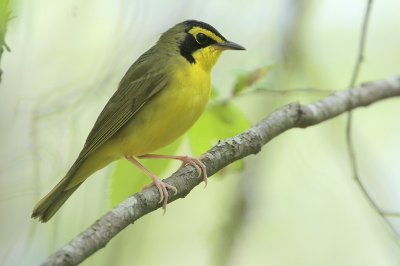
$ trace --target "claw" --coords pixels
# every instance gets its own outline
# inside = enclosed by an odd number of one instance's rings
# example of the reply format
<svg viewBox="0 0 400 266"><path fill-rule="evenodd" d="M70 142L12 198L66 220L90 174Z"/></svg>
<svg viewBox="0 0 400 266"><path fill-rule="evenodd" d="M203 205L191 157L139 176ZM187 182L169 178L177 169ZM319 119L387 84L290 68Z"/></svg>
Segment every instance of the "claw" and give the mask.
<svg viewBox="0 0 400 266"><path fill-rule="evenodd" d="M196 169L198 173L198 177L200 177L203 173L203 181L205 182L205 186L206 188L208 179L206 167L199 159L187 156L181 156L178 160L182 161L182 164L180 168L181 168L187 165L191 165Z"/></svg>
<svg viewBox="0 0 400 266"><path fill-rule="evenodd" d="M139 162L132 157L128 156L126 156L127 159L135 165L153 180L153 182L142 189L143 190L151 186L155 185L158 190L160 195L160 199L158 203L164 202L163 203L162 208L164 211L164 215L166 211L166 206L168 202L169 195L167 189L174 191L174 195L176 195L177 191L176 187L173 186L166 183L162 181L156 176L139 163Z"/></svg>

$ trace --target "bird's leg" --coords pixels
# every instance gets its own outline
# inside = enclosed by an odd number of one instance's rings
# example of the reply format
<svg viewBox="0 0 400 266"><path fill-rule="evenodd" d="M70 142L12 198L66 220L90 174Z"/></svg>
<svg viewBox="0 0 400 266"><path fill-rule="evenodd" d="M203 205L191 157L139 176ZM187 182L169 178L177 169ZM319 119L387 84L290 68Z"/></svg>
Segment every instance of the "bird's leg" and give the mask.
<svg viewBox="0 0 400 266"><path fill-rule="evenodd" d="M162 207L165 213L169 195L167 189L170 189L174 191L175 195L177 194L177 188L173 186L161 181L160 179L146 168L135 159L131 156L126 156L126 159L130 161L132 163L142 171L154 181L149 185L144 187L143 189L144 189L153 185L155 185L157 188L160 194L160 199L159 203L163 202L163 206Z"/></svg>
<svg viewBox="0 0 400 266"><path fill-rule="evenodd" d="M181 156L167 155L149 154L145 154L137 157L143 159L148 159L152 158L157 159L169 159L178 160L182 162L182 163L179 169L187 165L191 165L196 169L198 173L198 177L200 177L203 173L203 180L206 186L207 184L207 179L208 179L206 167L198 158L196 158L188 156Z"/></svg>

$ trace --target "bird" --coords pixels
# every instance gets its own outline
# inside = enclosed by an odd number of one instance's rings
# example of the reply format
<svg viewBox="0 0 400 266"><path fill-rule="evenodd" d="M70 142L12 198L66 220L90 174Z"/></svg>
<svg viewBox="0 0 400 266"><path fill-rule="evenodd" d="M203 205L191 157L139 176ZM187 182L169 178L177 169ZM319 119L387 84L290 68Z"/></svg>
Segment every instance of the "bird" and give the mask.
<svg viewBox="0 0 400 266"><path fill-rule="evenodd" d="M164 211L168 200L168 189L177 194L177 188L164 182L141 164L137 159L171 159L181 161L181 167L189 164L194 166L200 176L207 182L207 174L205 165L197 158L186 156L151 154L153 152L171 143L185 133L196 121L205 109L211 93L211 70L224 50L246 50L242 45L229 41L212 26L204 22L196 20L186 20L172 27L162 34L157 42L134 62L123 77L116 90L99 115L85 142L83 147L76 160L66 174L55 186L52 190L37 203L32 212L32 218L37 219L41 222L48 222L65 202L89 176L116 160L125 158L136 166L152 179L152 183L146 187L155 185L160 194L160 202Z"/></svg>

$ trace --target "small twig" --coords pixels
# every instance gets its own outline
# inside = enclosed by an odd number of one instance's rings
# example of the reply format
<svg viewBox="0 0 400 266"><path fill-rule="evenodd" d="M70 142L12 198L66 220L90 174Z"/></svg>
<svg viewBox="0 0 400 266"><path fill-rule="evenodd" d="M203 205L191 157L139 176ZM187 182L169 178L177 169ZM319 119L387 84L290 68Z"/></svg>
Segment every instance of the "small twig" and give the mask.
<svg viewBox="0 0 400 266"><path fill-rule="evenodd" d="M282 95L300 93L318 93L327 95L330 94L337 92L339 90L328 90L312 88L307 88L287 89L282 89L284 90L276 89L270 89L258 88L252 91L249 91L249 93L252 92L266 93L266 94L270 93L274 94L278 94ZM248 93L244 93L245 96Z"/></svg>
<svg viewBox="0 0 400 266"><path fill-rule="evenodd" d="M276 137L286 131L293 128L305 128L326 121L355 108L369 105L380 100L392 97L400 96L400 76L373 82L348 90L341 91L311 104L303 105L296 103L290 104L279 109L246 131L232 138L220 142L200 157L202 161L206 166L209 177L228 165L240 159L259 152L263 146ZM97 221L91 226L72 240L65 246L50 256L42 265L75 265L81 262L103 247L122 230L145 215L161 207L158 190L153 186L126 199ZM194 187L201 183L202 179L193 166L186 166L175 173L164 181L176 187L178 192L175 196L172 191L169 196L170 202L186 197Z"/></svg>
<svg viewBox="0 0 400 266"><path fill-rule="evenodd" d="M395 229L391 223L384 216L400 216L400 213L389 213L382 211L379 207L375 202L362 182L359 173L355 151L351 131L352 133L352 125L353 117L351 111L349 111L346 126L346 138L347 148L350 159L353 176L354 179L369 202L371 206L379 215L383 216L384 221L385 221L390 229L399 237L400 237L399 233ZM349 88L354 87L357 81L360 72L361 66L365 58L365 49L370 15L372 8L372 0L368 0L362 25L361 34L359 44L358 52L355 64L351 78Z"/></svg>
<svg viewBox="0 0 400 266"><path fill-rule="evenodd" d="M211 104L223 104L231 101L231 100L240 98L244 96L249 96L259 94L274 94L283 96L288 94L305 93L317 93L325 95L331 94L336 92L339 90L328 90L312 88L308 88L286 89L275 89L263 88L259 87L254 89L239 93L240 94L233 94L225 98L212 102Z"/></svg>
<svg viewBox="0 0 400 266"><path fill-rule="evenodd" d="M362 26L360 39L358 52L357 57L353 71L350 83L349 88L354 87L358 78L360 71L361 64L362 64L365 58L365 50L367 34L369 22L370 15L372 8L372 0L367 0L367 5Z"/></svg>
<svg viewBox="0 0 400 266"><path fill-rule="evenodd" d="M352 76L350 81L349 88L354 87L358 77L360 71L361 65L364 60L365 46L367 34L368 24L371 10L372 0L367 0L367 5L363 22L362 27L360 39L358 52ZM352 138L351 131L352 127L352 114L349 110L346 126L346 135L347 147L350 159L353 175L356 180L362 188L362 190L366 192L362 184L359 179L358 170L354 148ZM371 202L370 197L367 192L366 195Z"/></svg>

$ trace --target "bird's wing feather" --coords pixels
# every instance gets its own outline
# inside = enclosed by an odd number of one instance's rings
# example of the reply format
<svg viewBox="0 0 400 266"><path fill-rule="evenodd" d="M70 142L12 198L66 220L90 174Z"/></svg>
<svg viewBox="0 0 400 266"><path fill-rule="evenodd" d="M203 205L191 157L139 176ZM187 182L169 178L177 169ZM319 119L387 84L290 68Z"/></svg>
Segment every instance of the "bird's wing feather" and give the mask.
<svg viewBox="0 0 400 266"><path fill-rule="evenodd" d="M75 164L77 166L94 151L108 140L132 118L149 99L165 87L167 83L166 73L162 71L162 62L153 63L143 59L148 55L144 54L138 59L136 63L132 65L121 81L119 87L103 109L95 123L95 124L88 136L84 146Z"/></svg>

